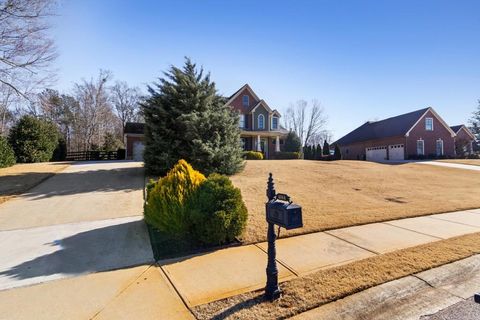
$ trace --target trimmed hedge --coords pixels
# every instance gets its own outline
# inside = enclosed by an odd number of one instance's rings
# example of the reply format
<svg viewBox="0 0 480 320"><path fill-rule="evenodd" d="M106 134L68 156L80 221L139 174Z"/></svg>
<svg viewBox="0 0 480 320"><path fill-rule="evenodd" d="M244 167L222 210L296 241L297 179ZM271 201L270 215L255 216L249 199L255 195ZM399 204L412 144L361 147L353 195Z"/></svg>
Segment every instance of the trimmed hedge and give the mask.
<svg viewBox="0 0 480 320"><path fill-rule="evenodd" d="M300 157L300 153L298 152L275 152L272 157L274 159L282 160L285 159L299 159Z"/></svg>
<svg viewBox="0 0 480 320"><path fill-rule="evenodd" d="M247 160L263 160L263 154L261 152L251 151L245 151L243 154L244 158Z"/></svg>
<svg viewBox="0 0 480 320"><path fill-rule="evenodd" d="M2 136L0 136L0 168L10 167L16 163L15 156L14 152L11 146L9 145L7 140Z"/></svg>
<svg viewBox="0 0 480 320"><path fill-rule="evenodd" d="M247 209L242 199L241 191L235 187L227 176L216 174L211 174L192 196L187 207L193 224L192 228L193 234L196 240L205 245L218 245L231 242L244 231L247 220Z"/></svg>

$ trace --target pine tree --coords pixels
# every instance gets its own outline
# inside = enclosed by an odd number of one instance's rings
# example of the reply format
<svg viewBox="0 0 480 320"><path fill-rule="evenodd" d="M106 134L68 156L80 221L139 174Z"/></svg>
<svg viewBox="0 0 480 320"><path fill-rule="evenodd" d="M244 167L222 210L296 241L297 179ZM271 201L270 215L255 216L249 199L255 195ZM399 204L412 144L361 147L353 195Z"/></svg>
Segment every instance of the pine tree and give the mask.
<svg viewBox="0 0 480 320"><path fill-rule="evenodd" d="M158 82L148 88L150 96L143 105L146 126L145 135L145 152L144 157L146 169L151 174L164 175L178 160L183 159L191 163L194 168L205 174L215 172L223 174L232 174L238 172L241 168L243 163L238 120L238 116L225 103L225 99L218 95L215 87L215 83L210 80L210 74L203 75L203 69L197 70L196 65L187 58L182 69L172 66Z"/></svg>
<svg viewBox="0 0 480 320"><path fill-rule="evenodd" d="M335 160L342 160L342 156L341 151L338 145L339 144L335 144L334 157Z"/></svg>
<svg viewBox="0 0 480 320"><path fill-rule="evenodd" d="M472 117L470 120L470 129L475 136L476 136L477 140L480 140L480 101L479 99L478 104L479 104L476 111L474 112L473 113Z"/></svg>
<svg viewBox="0 0 480 320"><path fill-rule="evenodd" d="M322 160L322 148L320 144L318 144L316 148L316 152L315 159L318 160Z"/></svg>
<svg viewBox="0 0 480 320"><path fill-rule="evenodd" d="M289 131L285 139L284 147L284 151L287 152L300 152L300 150L302 150L300 138L298 136L294 131Z"/></svg>
<svg viewBox="0 0 480 320"><path fill-rule="evenodd" d="M323 147L323 155L327 156L330 155L330 147L327 141L325 139Z"/></svg>

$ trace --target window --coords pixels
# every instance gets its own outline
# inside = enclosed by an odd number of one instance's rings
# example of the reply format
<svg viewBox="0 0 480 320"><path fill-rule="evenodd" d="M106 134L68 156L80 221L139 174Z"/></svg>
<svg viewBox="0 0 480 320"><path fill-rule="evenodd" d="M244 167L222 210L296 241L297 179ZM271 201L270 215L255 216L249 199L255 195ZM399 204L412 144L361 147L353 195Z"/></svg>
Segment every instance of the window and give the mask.
<svg viewBox="0 0 480 320"><path fill-rule="evenodd" d="M257 123L258 129L264 129L264 124L265 126L264 121L265 121L263 113L262 115L261 113L258 117L258 125Z"/></svg>
<svg viewBox="0 0 480 320"><path fill-rule="evenodd" d="M244 95L242 98L242 104L244 107L248 107L249 105L249 97L248 95Z"/></svg>
<svg viewBox="0 0 480 320"><path fill-rule="evenodd" d="M428 131L433 131L433 118L425 118L425 130Z"/></svg>
<svg viewBox="0 0 480 320"><path fill-rule="evenodd" d="M241 138L241 146L243 150L246 150L246 140L245 138Z"/></svg>
<svg viewBox="0 0 480 320"><path fill-rule="evenodd" d="M417 140L417 155L424 155L424 140Z"/></svg>
<svg viewBox="0 0 480 320"><path fill-rule="evenodd" d="M278 117L274 117L276 116L272 117L272 127L271 125L272 129L271 127L272 130L277 130L278 128Z"/></svg>
<svg viewBox="0 0 480 320"><path fill-rule="evenodd" d="M436 142L436 155L439 156L443 156L444 151L443 144L443 140L439 139Z"/></svg>
<svg viewBox="0 0 480 320"><path fill-rule="evenodd" d="M245 128L245 114L240 114L240 118L239 125L240 128Z"/></svg>

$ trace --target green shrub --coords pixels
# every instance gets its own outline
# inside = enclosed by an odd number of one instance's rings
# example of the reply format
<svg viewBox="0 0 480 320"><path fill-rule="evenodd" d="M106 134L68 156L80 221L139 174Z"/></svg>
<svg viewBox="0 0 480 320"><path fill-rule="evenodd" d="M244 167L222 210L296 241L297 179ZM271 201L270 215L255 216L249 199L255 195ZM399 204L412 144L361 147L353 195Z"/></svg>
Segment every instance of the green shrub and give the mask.
<svg viewBox="0 0 480 320"><path fill-rule="evenodd" d="M334 151L334 155L333 156L335 160L342 160L342 156L341 151L338 145L336 143Z"/></svg>
<svg viewBox="0 0 480 320"><path fill-rule="evenodd" d="M273 159L283 160L284 159L299 159L300 157L300 153L298 152L275 152L273 155Z"/></svg>
<svg viewBox="0 0 480 320"><path fill-rule="evenodd" d="M67 147L65 139L63 136L59 136L58 143L58 144L52 155L51 161L65 161L67 154Z"/></svg>
<svg viewBox="0 0 480 320"><path fill-rule="evenodd" d="M12 148L4 137L0 136L0 168L3 168L11 166L15 164L15 157L14 152Z"/></svg>
<svg viewBox="0 0 480 320"><path fill-rule="evenodd" d="M147 197L144 209L144 213L146 222L158 230L174 237L178 237L182 238L188 235L191 229L191 223L188 212L186 209L186 201L205 179L204 175L194 169L184 160L179 160L177 164L170 170L166 176L160 179L155 183L149 183L147 186Z"/></svg>
<svg viewBox="0 0 480 320"><path fill-rule="evenodd" d="M188 209L192 224L192 233L196 240L205 245L217 245L227 243L233 241L237 236L241 235L246 225L247 219L247 210L243 201L240 190L234 187L232 183L228 177L217 174L212 174L203 182L190 199L188 203Z"/></svg>
<svg viewBox="0 0 480 320"><path fill-rule="evenodd" d="M245 159L250 160L263 160L263 154L261 152L251 151L245 151L244 154L243 153Z"/></svg>
<svg viewBox="0 0 480 320"><path fill-rule="evenodd" d="M300 152L302 149L302 144L300 139L297 134L293 131L289 131L285 139L284 147L283 148L285 152Z"/></svg>
<svg viewBox="0 0 480 320"><path fill-rule="evenodd" d="M10 129L9 142L13 149L18 162L23 162L27 163L34 162L41 162L48 161L52 158L53 153L57 146L59 137L57 128L54 123L36 118L28 115L23 117Z"/></svg>

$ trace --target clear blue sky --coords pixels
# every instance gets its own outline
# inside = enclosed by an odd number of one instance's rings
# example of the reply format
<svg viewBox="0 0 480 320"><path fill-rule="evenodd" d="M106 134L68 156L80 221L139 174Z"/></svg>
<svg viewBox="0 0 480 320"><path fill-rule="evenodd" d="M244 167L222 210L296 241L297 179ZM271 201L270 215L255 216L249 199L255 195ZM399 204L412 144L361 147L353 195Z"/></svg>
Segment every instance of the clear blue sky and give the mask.
<svg viewBox="0 0 480 320"><path fill-rule="evenodd" d="M432 105L448 123L453 125L466 122L480 97L480 1L359 1L197 1L177 1L63 0L53 30L59 52L57 63L59 70L58 89L68 91L76 80L95 76L100 68L111 70L116 79L124 80L143 89L172 64L179 65L183 63L183 57L187 55L210 72L221 94L229 95L248 82L259 96L265 99L269 105L282 111L298 99L319 98L329 117L328 127L336 139L368 120L380 119Z"/></svg>

